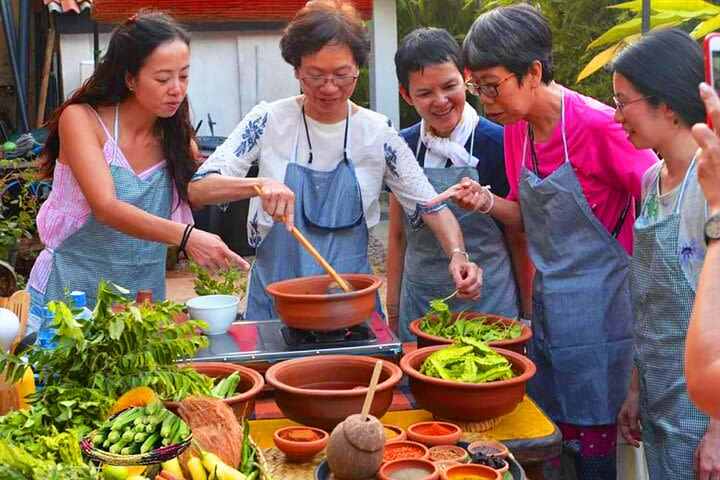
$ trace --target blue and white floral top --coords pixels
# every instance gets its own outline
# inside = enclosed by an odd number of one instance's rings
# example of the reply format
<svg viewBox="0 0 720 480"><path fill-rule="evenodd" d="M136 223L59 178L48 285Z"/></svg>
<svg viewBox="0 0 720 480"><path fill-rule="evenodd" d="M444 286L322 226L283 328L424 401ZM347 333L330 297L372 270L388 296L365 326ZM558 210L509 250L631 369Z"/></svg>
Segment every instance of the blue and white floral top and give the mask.
<svg viewBox="0 0 720 480"><path fill-rule="evenodd" d="M428 211L423 204L437 195L404 141L385 116L364 108L360 108L351 117L348 151L349 158L353 162L361 192L365 220L369 229L380 221L379 196L384 183L388 185L407 213L419 223L421 213ZM294 147L298 123L302 122L301 111L295 96L270 103L263 102L253 108L224 142L201 166L194 178L199 178L210 173L239 177L245 176L252 165L258 163L260 177L269 177L282 182ZM306 117L313 150L313 162L308 166L309 151L304 129L300 130L297 155L298 163L320 171L332 171L343 157L343 145L345 120L334 124L323 124ZM263 211L260 198L251 198L248 219L248 241L256 247L273 226L273 219ZM442 204L431 209L435 211L444 208Z"/></svg>
<svg viewBox="0 0 720 480"><path fill-rule="evenodd" d="M707 247L704 238L704 226L706 219L706 199L697 180L697 167L693 167L689 177L680 212L681 216L679 231L679 243L677 247L677 254L679 258L681 267L691 287L696 290ZM673 213L680 190L680 185L667 193L659 194L659 186L658 175L663 165L662 160L649 168L643 177L642 188L643 203L647 198L647 204L644 210L637 220L639 225L646 225L654 223Z"/></svg>

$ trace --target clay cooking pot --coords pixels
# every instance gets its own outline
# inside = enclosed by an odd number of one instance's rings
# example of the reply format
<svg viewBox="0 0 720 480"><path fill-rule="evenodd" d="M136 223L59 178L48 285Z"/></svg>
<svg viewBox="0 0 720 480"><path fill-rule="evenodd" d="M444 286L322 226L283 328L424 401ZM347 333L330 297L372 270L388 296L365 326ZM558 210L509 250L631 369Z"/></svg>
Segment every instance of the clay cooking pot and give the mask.
<svg viewBox="0 0 720 480"><path fill-rule="evenodd" d="M354 288L353 292L328 295L325 289L334 281L327 275L297 278L273 283L267 286L266 292L274 298L276 311L282 322L289 327L305 330L311 330L321 332L339 330L359 324L366 320L376 310L376 293L382 283L382 279L371 274L342 274L342 278Z"/></svg>

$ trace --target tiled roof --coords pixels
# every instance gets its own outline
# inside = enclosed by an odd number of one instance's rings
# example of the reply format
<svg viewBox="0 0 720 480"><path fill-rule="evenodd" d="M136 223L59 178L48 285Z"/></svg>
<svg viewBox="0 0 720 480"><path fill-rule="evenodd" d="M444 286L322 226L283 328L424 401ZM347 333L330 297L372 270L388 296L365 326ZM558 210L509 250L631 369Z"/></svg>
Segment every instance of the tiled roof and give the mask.
<svg viewBox="0 0 720 480"><path fill-rule="evenodd" d="M50 11L54 11L60 13L72 12L79 13L83 10L92 8L93 0L43 0Z"/></svg>
<svg viewBox="0 0 720 480"><path fill-rule="evenodd" d="M306 4L308 0L92 0L92 13L94 20L100 23L116 23L126 19L141 8L145 7L167 12L183 22L217 22L240 21L275 21L284 22L292 19L296 12ZM365 19L371 18L373 0L354 0L353 3ZM62 3L80 3L63 0Z"/></svg>

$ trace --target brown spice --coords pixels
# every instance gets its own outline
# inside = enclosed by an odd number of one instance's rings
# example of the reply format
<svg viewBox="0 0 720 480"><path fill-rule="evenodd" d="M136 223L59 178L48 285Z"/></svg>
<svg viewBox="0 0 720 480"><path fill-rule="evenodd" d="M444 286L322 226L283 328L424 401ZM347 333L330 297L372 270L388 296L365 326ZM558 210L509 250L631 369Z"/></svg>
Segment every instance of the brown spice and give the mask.
<svg viewBox="0 0 720 480"><path fill-rule="evenodd" d="M284 439L291 441L300 442L310 442L319 440L323 437L318 433L309 429L301 429L300 428L286 431L279 433L279 436Z"/></svg>

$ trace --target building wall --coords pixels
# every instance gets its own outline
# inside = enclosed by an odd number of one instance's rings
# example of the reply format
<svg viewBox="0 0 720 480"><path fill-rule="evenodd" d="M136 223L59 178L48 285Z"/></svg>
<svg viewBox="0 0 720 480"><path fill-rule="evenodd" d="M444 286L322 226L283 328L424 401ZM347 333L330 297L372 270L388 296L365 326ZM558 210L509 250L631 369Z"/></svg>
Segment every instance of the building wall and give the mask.
<svg viewBox="0 0 720 480"><path fill-rule="evenodd" d="M298 94L299 85L290 66L283 61L279 50L280 31L248 31L192 32L191 69L189 96L194 125L203 120L199 135L210 135L207 117L209 113L215 123L214 135L227 136L242 118L253 106L262 101L270 101ZM92 71L92 35L83 33L77 34L61 34L61 47L63 67L63 85L65 98L83 82ZM100 34L100 49L104 50L109 40L109 34Z"/></svg>

